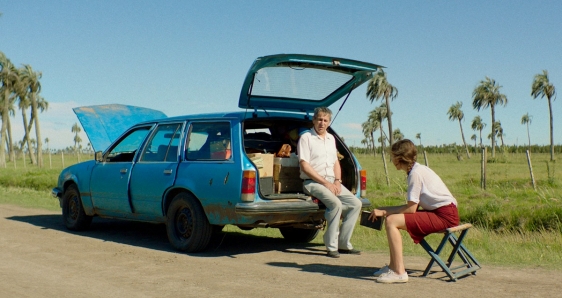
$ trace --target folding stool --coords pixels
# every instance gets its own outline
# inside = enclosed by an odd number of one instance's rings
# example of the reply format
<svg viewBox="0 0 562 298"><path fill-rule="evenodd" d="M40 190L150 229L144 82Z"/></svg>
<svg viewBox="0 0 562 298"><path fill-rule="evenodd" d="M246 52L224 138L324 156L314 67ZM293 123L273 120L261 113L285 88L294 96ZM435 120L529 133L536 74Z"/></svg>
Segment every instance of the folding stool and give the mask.
<svg viewBox="0 0 562 298"><path fill-rule="evenodd" d="M451 281L457 281L458 278L471 274L475 275L477 270L482 268L474 256L470 252L463 243L463 241L468 231L472 226L471 224L467 223L438 232L439 233L444 233L444 235L436 250L435 250L423 239L420 243L425 250L430 255L431 259L423 274L424 277L428 276L432 267L434 266L436 261L443 271L447 274ZM447 243L451 243L452 249L446 263L440 258L440 253ZM459 266L453 267L453 262L457 254L463 262L463 264ZM456 232L460 232L458 239L455 234ZM461 268L465 270L458 271L454 271Z"/></svg>

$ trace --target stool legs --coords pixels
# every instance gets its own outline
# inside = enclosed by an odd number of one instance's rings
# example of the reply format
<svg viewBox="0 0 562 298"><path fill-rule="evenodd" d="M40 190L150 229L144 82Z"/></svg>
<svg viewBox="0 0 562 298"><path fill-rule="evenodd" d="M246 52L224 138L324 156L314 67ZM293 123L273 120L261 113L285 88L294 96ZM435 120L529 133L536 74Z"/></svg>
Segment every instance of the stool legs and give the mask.
<svg viewBox="0 0 562 298"><path fill-rule="evenodd" d="M462 230L462 231L458 239L454 233L445 232L445 234L436 250L435 250L423 239L420 243L425 250L430 255L431 259L422 276L428 276L432 267L437 263L452 281L456 281L460 277L462 277L471 273L475 275L475 271L480 269L481 267L479 263L466 247L462 243L469 229ZM444 262L439 255L447 243L451 243L452 250L447 259L447 263ZM463 262L462 266L452 267L453 262L456 255L460 257ZM465 268L465 270L454 272L452 271L461 268Z"/></svg>

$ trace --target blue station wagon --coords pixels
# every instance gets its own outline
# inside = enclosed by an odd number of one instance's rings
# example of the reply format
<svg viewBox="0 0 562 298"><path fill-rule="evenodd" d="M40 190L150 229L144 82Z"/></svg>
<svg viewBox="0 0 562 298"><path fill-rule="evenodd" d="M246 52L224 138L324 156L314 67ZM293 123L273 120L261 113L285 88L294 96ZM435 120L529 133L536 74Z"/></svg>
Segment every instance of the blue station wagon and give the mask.
<svg viewBox="0 0 562 298"><path fill-rule="evenodd" d="M86 230L94 216L149 222L166 223L168 239L176 250L188 252L204 251L214 233L220 232L225 225L236 225L242 229L265 228L278 228L286 240L301 242L308 242L316 237L323 225L324 206L315 199L303 193L298 167L296 144L300 133L311 128L314 107L331 105L371 78L380 66L374 64L340 58L294 54L281 54L261 57L255 60L244 81L238 104L241 111L169 117L156 110L115 104L74 108L75 112L96 152L95 159L70 166L62 171L52 192L59 200L65 225L70 230ZM361 199L364 207L371 205L365 197L366 175L353 155L340 137L330 127L329 132L336 137L342 173L343 184ZM290 154L278 154L282 148L291 150Z"/></svg>

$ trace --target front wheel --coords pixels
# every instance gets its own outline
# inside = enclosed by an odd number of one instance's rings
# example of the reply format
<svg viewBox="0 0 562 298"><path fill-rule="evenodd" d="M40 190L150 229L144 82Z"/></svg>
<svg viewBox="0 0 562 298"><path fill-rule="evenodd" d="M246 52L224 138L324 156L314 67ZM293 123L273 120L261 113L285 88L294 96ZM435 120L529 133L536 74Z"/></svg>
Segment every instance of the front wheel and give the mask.
<svg viewBox="0 0 562 298"><path fill-rule="evenodd" d="M167 216L167 234L170 242L175 249L187 252L196 252L204 250L208 246L213 230L212 225L210 225L202 207L194 196L188 193L180 193L174 197L168 209Z"/></svg>
<svg viewBox="0 0 562 298"><path fill-rule="evenodd" d="M62 198L62 210L63 220L65 224L68 229L78 231L86 229L90 224L92 220L92 216L85 214L80 195L79 191L76 185L72 184L65 191Z"/></svg>
<svg viewBox="0 0 562 298"><path fill-rule="evenodd" d="M279 228L280 231L284 238L289 241L293 242L302 243L306 243L311 241L316 238L316 237L319 233L319 229L305 229L289 227L287 228Z"/></svg>

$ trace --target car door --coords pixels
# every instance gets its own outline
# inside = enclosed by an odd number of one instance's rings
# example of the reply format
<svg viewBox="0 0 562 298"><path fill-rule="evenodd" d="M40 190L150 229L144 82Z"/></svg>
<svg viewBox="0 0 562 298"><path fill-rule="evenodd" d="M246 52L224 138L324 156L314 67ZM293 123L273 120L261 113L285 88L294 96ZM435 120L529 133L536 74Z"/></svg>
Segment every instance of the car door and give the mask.
<svg viewBox="0 0 562 298"><path fill-rule="evenodd" d="M113 145L109 149L104 155L102 161L97 163L92 170L90 185L93 205L97 213L101 215L116 216L120 217L132 213L129 197L129 178L134 165L135 156L137 155L138 149L143 143L150 130L153 125L145 125L130 130Z"/></svg>
<svg viewBox="0 0 562 298"><path fill-rule="evenodd" d="M157 126L146 144L140 157L139 162L135 164L131 174L130 191L133 209L135 214L147 216L149 218L163 216L162 207L162 198L167 189L174 185L175 178L178 165L183 123L165 123Z"/></svg>
<svg viewBox="0 0 562 298"><path fill-rule="evenodd" d="M209 221L213 224L221 222L233 222L234 213L232 203L234 198L239 198L241 174L240 168L236 161L241 157L231 149L240 144L232 144L231 121L198 121L190 123L187 139L185 160L180 163L176 185L181 185L191 190L200 201L206 212ZM232 217L224 219L227 213Z"/></svg>

